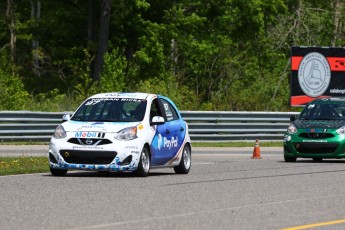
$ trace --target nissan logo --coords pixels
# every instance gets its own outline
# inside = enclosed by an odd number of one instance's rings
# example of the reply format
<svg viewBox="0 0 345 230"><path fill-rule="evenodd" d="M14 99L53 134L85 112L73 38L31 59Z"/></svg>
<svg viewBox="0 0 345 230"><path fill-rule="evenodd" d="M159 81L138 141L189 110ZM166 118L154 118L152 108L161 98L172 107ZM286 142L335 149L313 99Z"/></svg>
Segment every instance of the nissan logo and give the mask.
<svg viewBox="0 0 345 230"><path fill-rule="evenodd" d="M316 133L312 135L314 136L312 137L317 138L321 136L317 133Z"/></svg>
<svg viewBox="0 0 345 230"><path fill-rule="evenodd" d="M88 145L90 145L94 142L90 139L88 139L84 142Z"/></svg>

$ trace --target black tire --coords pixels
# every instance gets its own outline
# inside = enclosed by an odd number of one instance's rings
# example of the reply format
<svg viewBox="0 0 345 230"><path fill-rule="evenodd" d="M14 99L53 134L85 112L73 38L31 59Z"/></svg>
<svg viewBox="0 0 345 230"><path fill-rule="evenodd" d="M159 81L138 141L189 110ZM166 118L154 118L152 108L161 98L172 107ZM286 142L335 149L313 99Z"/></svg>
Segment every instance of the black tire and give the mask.
<svg viewBox="0 0 345 230"><path fill-rule="evenodd" d="M65 176L68 170L66 169L60 169L50 168L50 171L53 176Z"/></svg>
<svg viewBox="0 0 345 230"><path fill-rule="evenodd" d="M314 157L313 159L312 157L313 161L319 162L322 162L323 158L321 157Z"/></svg>
<svg viewBox="0 0 345 230"><path fill-rule="evenodd" d="M285 162L296 162L297 158L298 157L292 157L284 155L284 158Z"/></svg>
<svg viewBox="0 0 345 230"><path fill-rule="evenodd" d="M189 146L190 145L185 145L183 151L182 155L181 160L178 166L174 167L174 169L175 173L180 174L188 174L190 170L191 166L191 150Z"/></svg>
<svg viewBox="0 0 345 230"><path fill-rule="evenodd" d="M149 175L150 165L151 165L150 160L150 155L149 150L145 145L144 148L143 148L140 156L140 160L139 161L137 171L136 169L133 173L137 176L142 177L146 177Z"/></svg>

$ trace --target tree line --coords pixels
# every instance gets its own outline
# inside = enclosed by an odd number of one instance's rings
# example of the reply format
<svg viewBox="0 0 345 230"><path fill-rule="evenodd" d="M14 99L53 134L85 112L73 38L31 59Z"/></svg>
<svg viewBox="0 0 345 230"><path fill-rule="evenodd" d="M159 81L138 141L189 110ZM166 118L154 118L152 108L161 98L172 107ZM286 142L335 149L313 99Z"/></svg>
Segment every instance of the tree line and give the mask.
<svg viewBox="0 0 345 230"><path fill-rule="evenodd" d="M178 0L65 0L61 1L49 0L8 0L0 2L0 84L0 110L22 110L71 111L88 96L99 92L138 91L164 94L174 100L181 110L276 111L290 111L289 98L290 50L291 46L343 46L344 40L345 5L344 0Z"/></svg>

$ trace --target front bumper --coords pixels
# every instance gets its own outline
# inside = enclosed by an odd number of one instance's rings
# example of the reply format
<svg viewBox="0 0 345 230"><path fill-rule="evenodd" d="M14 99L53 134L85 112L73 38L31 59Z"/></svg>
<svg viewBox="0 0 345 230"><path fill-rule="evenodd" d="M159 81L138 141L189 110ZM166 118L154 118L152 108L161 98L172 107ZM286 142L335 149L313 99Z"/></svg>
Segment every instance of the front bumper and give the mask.
<svg viewBox="0 0 345 230"><path fill-rule="evenodd" d="M78 144L69 143L64 139L58 139L52 138L49 149L49 164L51 168L59 169L82 170L109 171L133 171L137 169L140 157L142 147L137 139L129 141L120 141L113 143L100 146L76 145Z"/></svg>
<svg viewBox="0 0 345 230"><path fill-rule="evenodd" d="M292 157L309 158L345 158L345 135L340 135L335 132L328 136L333 136L329 138L304 138L300 136L305 136L300 133L292 134L284 134L284 155Z"/></svg>

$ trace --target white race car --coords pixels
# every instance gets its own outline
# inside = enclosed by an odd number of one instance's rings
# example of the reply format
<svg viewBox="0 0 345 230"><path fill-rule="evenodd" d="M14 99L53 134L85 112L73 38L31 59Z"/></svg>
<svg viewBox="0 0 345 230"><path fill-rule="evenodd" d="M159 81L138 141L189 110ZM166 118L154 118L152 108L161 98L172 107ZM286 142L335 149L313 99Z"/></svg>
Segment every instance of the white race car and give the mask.
<svg viewBox="0 0 345 230"><path fill-rule="evenodd" d="M191 144L187 124L182 118L174 103L166 97L154 94L138 93L105 93L95 95L85 100L72 116L65 115L62 124L57 127L51 140L49 150L49 162L51 174L55 176L65 176L68 170L93 170L102 172L107 171L132 171L139 176L148 176L150 168L161 167L173 167L176 173L187 174L191 167Z"/></svg>

